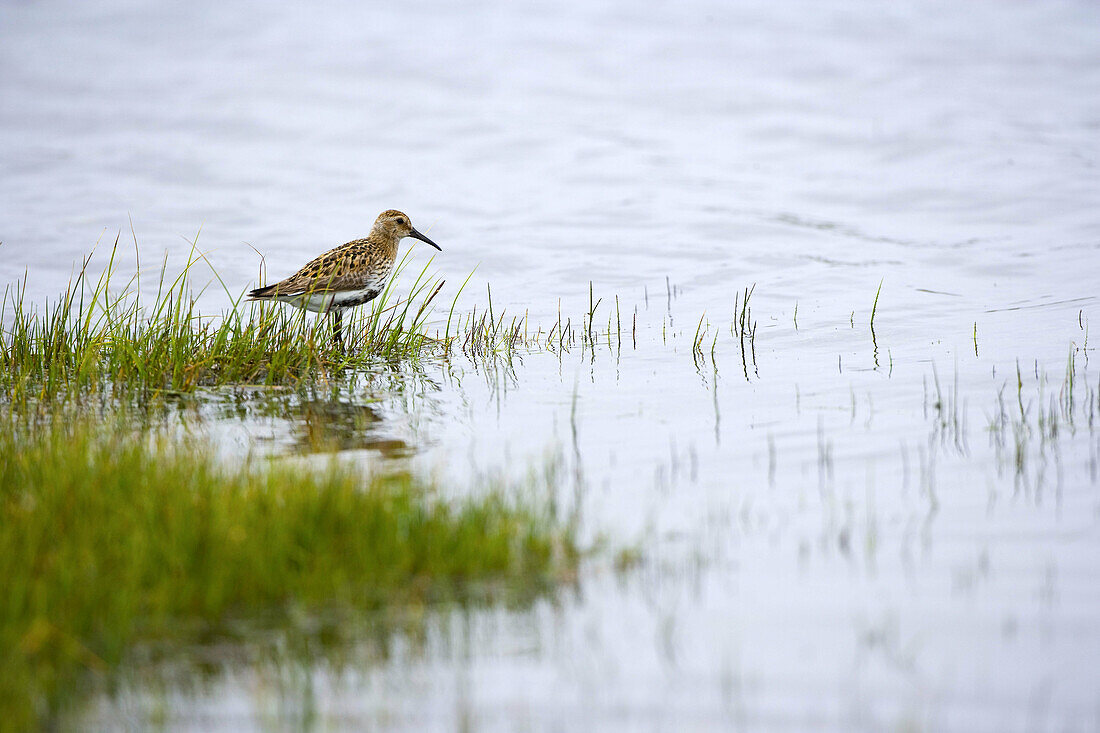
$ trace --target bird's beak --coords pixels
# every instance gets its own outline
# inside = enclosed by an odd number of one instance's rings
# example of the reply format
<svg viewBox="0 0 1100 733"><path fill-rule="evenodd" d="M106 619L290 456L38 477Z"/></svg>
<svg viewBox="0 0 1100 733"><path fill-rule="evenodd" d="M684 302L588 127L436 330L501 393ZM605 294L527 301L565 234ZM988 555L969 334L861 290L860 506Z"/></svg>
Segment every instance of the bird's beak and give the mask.
<svg viewBox="0 0 1100 733"><path fill-rule="evenodd" d="M415 238L424 242L430 245L440 251L442 251L440 247L434 242L426 236L413 228L408 236Z"/></svg>

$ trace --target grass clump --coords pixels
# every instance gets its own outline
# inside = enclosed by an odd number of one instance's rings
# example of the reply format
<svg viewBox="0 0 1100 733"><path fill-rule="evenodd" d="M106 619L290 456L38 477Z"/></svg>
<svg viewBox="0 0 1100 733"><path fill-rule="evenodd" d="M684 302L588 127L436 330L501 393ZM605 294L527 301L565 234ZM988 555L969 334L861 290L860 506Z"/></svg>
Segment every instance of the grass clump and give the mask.
<svg viewBox="0 0 1100 733"><path fill-rule="evenodd" d="M107 430L85 419L47 424L9 416L0 430L0 577L4 580L0 623L0 728L30 729L47 723L93 683L106 681L136 643L170 641L186 644L235 621L287 611L298 613L336 608L371 609L467 597L471 589L538 590L574 571L577 554L571 530L555 522L547 513L493 495L446 503L408 474L367 476L334 466L322 472L273 464L264 468L221 465L202 446L175 446L119 428Z"/></svg>
<svg viewBox="0 0 1100 733"><path fill-rule="evenodd" d="M243 292L235 296L216 273L204 287L196 287L191 271L207 258L195 249L181 273L172 281L162 266L155 297L143 299L137 274L126 281L116 270L117 239L108 264L98 279L88 274L89 257L64 293L40 309L26 300L26 280L7 287L0 308L0 389L7 395L0 400L20 408L78 397L111 397L129 404L155 393L187 393L199 388L238 385L289 386L328 381L349 372L373 369L380 365L462 355L475 364L510 363L517 354L534 351L563 354L579 344L583 351L594 353L601 343L614 351L622 348L623 320L617 296L614 311L605 307L607 322L595 321L603 299L596 298L590 282L587 312L575 321L561 314L548 330L529 323L527 313L517 316L495 308L488 288L487 308L456 313L457 302L473 274L455 291L446 319L434 320L436 302L445 282L428 274L429 263L414 277L405 297L398 296L398 284L410 261L407 251L379 297L344 317L344 349L334 343L331 319L277 303L245 303ZM730 329L739 340L746 377L749 352L755 369L755 322L748 307L749 289ZM219 282L233 306L218 315L202 315L195 304L207 286ZM631 343L637 348L638 308L627 324ZM691 353L699 360L703 335L701 318ZM718 343L716 332L710 346L712 360Z"/></svg>
<svg viewBox="0 0 1100 733"><path fill-rule="evenodd" d="M366 366L373 362L416 359L432 351L445 353L445 342L428 334L428 320L443 283L427 274L427 265L416 277L403 301L397 297L395 285L409 261L407 252L383 293L367 308L357 309L347 326L347 350L334 348L328 318L309 319L303 311L272 303L243 307L242 296L229 294L234 307L217 317L201 316L195 303L203 288L195 289L190 271L204 257L195 251L178 277L169 282L162 268L157 294L151 302L143 301L136 277L121 284L114 268L117 241L109 263L97 280L89 277L87 260L64 294L40 311L26 302L25 281L7 289L0 315L0 385L14 404L106 391L122 397L152 391L188 392L198 387L234 384L290 384L326 377L342 369Z"/></svg>

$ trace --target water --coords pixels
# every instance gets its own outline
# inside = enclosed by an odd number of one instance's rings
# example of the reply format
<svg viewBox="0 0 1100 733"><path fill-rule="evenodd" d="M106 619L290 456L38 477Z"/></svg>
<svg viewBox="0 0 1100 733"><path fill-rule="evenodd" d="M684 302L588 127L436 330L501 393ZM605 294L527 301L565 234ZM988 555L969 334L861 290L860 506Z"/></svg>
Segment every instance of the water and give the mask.
<svg viewBox="0 0 1100 733"><path fill-rule="evenodd" d="M482 302L489 282L495 304L549 326L561 311L579 321L592 283L601 324L618 294L625 334L589 353L533 354L492 375L461 361L377 378L357 391L243 419L213 395L205 427L234 452L311 453L321 442L353 460L406 462L462 491L556 463L560 498L580 514L585 535L640 547L641 565L623 576L606 556L587 562L576 586L530 611L439 612L422 642L335 672L323 662L290 674L283 665L230 665L202 686L161 687L134 673L118 696L95 701L87 715L96 728L157 719L174 729L371 726L378 729L685 730L764 729L1091 730L1100 725L1097 454L1095 336L1100 245L1098 138L1100 131L1100 9L1087 2L627 4L392 4L385 7L41 2L0 8L0 279L27 278L33 300L55 295L96 240L131 242L131 218L146 272L180 266L195 236L235 295L253 285L263 253L271 276L287 275L315 253L365 233L379 210L398 206L445 249L434 265L455 286L477 265L466 303ZM755 283L756 363L743 359L730 329L735 294ZM702 360L692 355L692 338L701 314L710 327ZM229 302L216 285L202 297L210 313ZM1063 386L1068 366L1075 376L1072 405ZM880 281L874 335L868 326ZM638 347L628 330L637 308Z"/></svg>

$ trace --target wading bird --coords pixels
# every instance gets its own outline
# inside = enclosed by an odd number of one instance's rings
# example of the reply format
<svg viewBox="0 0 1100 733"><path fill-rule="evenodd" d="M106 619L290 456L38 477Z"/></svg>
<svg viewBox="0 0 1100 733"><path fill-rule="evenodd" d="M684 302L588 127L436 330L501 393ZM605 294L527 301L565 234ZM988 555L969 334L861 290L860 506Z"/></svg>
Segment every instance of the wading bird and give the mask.
<svg viewBox="0 0 1100 733"><path fill-rule="evenodd" d="M293 275L274 284L252 290L248 294L249 300L274 300L319 313L331 313L333 317L333 336L337 344L342 347L342 315L344 310L369 302L380 294L393 267L400 241L407 236L418 239L441 251L440 247L413 227L408 215L393 209L380 213L367 238L354 240L333 249L312 260Z"/></svg>

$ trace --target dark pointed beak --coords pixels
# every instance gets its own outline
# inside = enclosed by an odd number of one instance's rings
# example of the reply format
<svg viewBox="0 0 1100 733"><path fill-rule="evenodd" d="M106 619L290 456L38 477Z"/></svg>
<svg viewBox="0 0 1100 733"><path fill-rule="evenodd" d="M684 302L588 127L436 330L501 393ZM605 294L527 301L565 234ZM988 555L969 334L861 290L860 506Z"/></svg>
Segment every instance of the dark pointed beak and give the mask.
<svg viewBox="0 0 1100 733"><path fill-rule="evenodd" d="M415 238L424 242L430 245L440 251L443 251L438 245L426 236L414 228L413 228L408 236Z"/></svg>

